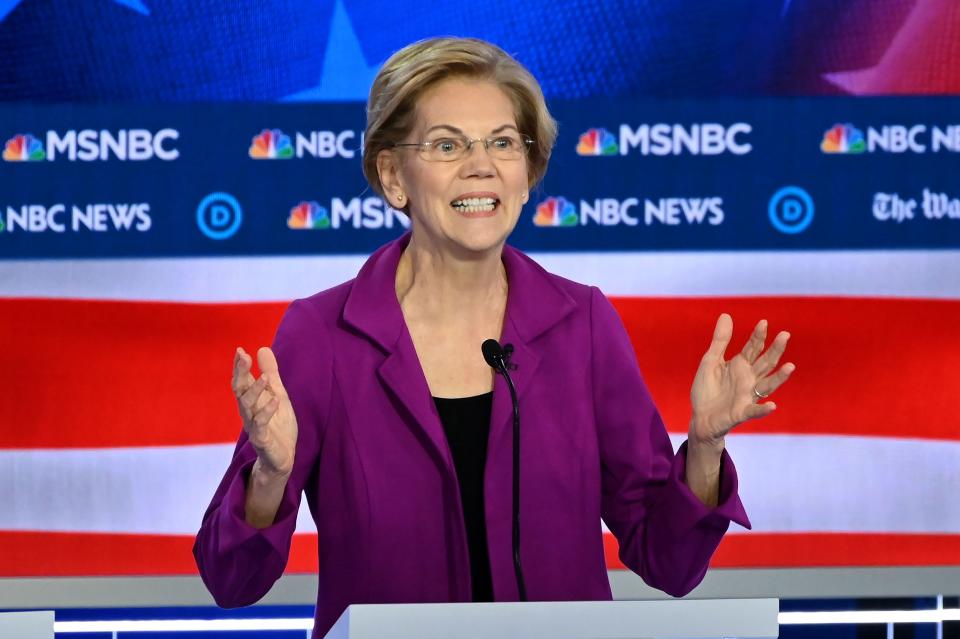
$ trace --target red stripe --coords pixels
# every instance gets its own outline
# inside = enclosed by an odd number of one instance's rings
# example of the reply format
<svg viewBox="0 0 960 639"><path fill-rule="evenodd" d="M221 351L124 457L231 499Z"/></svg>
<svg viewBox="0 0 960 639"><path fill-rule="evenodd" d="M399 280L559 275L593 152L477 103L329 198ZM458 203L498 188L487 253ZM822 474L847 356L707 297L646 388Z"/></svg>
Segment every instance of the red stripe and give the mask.
<svg viewBox="0 0 960 639"><path fill-rule="evenodd" d="M0 546L3 558L0 562L0 577L59 576L181 575L198 573L192 551L194 538L187 536L135 535L92 533L27 532L0 531ZM287 570L291 573L317 573L317 535L294 535Z"/></svg>
<svg viewBox="0 0 960 639"><path fill-rule="evenodd" d="M0 577L67 576L174 575L197 574L192 553L193 537L73 533L26 532L0 531L0 546L3 550L3 559L0 563ZM960 535L872 534L774 534L750 533L725 536L710 565L715 568L841 567L869 566L960 566ZM316 535L294 535L287 573L315 574L317 570ZM617 557L617 543L611 534L605 534L604 543L608 569L625 569Z"/></svg>
<svg viewBox="0 0 960 639"><path fill-rule="evenodd" d="M18 399L5 407L5 420L17 427L0 429L0 448L140 446L232 442L240 429L229 385L234 348L241 344L249 351L270 342L285 303L201 304L2 299L0 303L0 334L7 336L3 354L6 367L5 392ZM760 422L742 425L741 432L815 433L960 439L960 423L955 417L954 399L960 395L960 301L826 298L726 298L720 299L618 298L614 301L628 328L650 387L671 430L683 432L689 419L689 387L698 362L710 340L715 318L723 310L735 317L735 337L726 355L737 353L756 319L769 318L772 330L789 329L793 335L788 354L799 367L792 380L775 395L781 411Z"/></svg>
<svg viewBox="0 0 960 639"><path fill-rule="evenodd" d="M790 380L774 395L779 410L761 421L741 425L739 432L754 433L835 434L949 439L960 440L960 421L956 417L956 401L960 391L960 300L904 300L861 298L725 298L719 299L615 298L614 303L622 317L636 349L645 378L671 432L686 432L690 416L689 391L695 370L712 337L715 320L724 311L734 318L734 336L725 354L728 359L738 354L759 319L767 318L771 337L783 329L792 334L783 362L792 361L798 365Z"/></svg>
<svg viewBox="0 0 960 639"><path fill-rule="evenodd" d="M711 568L873 567L878 566L931 566L960 565L960 534L929 534L804 533L800 534L772 533L751 533L725 536L711 561ZM608 569L626 569L618 557L618 543L611 533L603 536Z"/></svg>
<svg viewBox="0 0 960 639"><path fill-rule="evenodd" d="M822 533L788 534L751 533L725 536L711 562L711 567L722 568L899 566L960 566L960 534L898 534Z"/></svg>
<svg viewBox="0 0 960 639"><path fill-rule="evenodd" d="M0 429L0 448L57 448L169 445L235 442L241 428L230 386L233 356L237 345L252 353L261 345L269 345L286 304L190 304L0 299L0 333L7 338L4 348L5 368L17 368L17 374L5 376L7 396L18 398L7 411L10 422L21 427Z"/></svg>

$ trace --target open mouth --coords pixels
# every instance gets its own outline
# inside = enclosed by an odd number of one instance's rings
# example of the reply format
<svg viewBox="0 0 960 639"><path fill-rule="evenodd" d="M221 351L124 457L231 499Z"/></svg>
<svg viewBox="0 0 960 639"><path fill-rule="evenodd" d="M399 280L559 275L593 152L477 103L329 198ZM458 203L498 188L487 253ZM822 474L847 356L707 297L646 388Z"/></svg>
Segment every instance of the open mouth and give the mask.
<svg viewBox="0 0 960 639"><path fill-rule="evenodd" d="M480 197L478 198L468 198L458 199L451 202L451 206L457 211L461 213L486 213L494 211L498 207L500 203L498 199L490 197Z"/></svg>

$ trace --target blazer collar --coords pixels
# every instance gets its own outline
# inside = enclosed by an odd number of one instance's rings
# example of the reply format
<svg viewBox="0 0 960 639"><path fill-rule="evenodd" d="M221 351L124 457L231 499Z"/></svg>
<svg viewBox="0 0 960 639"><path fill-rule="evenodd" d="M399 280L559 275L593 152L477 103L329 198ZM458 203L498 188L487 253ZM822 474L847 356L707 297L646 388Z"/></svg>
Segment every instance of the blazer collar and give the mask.
<svg viewBox="0 0 960 639"><path fill-rule="evenodd" d="M410 239L410 231L399 238L388 243L373 253L358 273L345 304L343 318L350 325L376 342L386 351L393 351L406 328L395 289L395 277L400 258ZM504 339L511 332L511 337L525 343L530 342L562 320L576 307L576 303L566 292L559 288L544 269L518 250L505 244L502 254L509 286L504 325Z"/></svg>

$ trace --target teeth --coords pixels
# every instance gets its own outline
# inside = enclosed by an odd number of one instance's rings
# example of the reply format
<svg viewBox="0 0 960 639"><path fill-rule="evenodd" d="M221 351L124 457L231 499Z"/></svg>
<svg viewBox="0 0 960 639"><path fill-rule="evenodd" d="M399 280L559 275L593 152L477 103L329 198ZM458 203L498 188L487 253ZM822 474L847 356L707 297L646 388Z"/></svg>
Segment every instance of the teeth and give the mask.
<svg viewBox="0 0 960 639"><path fill-rule="evenodd" d="M482 198L466 198L455 200L451 203L455 209L462 213L470 213L489 212L494 210L497 202L496 198L484 197Z"/></svg>
<svg viewBox="0 0 960 639"><path fill-rule="evenodd" d="M468 213L485 212L489 212L495 210L493 205L488 206L479 206L459 207L455 207L459 212Z"/></svg>
<svg viewBox="0 0 960 639"><path fill-rule="evenodd" d="M492 206L496 203L496 198L483 197L485 198L467 198L455 200L452 202L452 206L459 207Z"/></svg>

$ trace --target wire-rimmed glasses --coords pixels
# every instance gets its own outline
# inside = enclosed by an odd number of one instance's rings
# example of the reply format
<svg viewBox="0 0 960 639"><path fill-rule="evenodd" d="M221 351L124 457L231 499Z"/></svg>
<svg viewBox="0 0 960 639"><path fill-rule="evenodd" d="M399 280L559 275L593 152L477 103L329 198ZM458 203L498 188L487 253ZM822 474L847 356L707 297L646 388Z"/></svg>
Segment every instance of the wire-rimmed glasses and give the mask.
<svg viewBox="0 0 960 639"><path fill-rule="evenodd" d="M468 155L476 142L482 142L484 147L492 158L503 160L516 160L524 157L534 141L529 136L511 133L506 133L493 136L477 138L469 138L465 136L448 134L428 141L413 143L394 143L393 147L404 147L417 148L419 156L426 161L437 162L448 162L460 160Z"/></svg>

